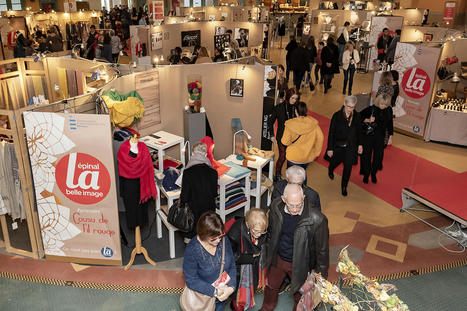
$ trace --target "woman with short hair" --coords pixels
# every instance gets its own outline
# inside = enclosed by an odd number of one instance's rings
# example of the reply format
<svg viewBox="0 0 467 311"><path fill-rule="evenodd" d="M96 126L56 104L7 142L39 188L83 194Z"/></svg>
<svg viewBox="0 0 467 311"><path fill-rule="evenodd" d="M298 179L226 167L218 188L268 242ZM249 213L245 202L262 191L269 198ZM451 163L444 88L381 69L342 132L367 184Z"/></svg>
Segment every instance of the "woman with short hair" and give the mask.
<svg viewBox="0 0 467 311"><path fill-rule="evenodd" d="M251 208L244 217L237 219L228 232L228 236L230 240L237 268L237 278L239 286L243 284L251 284L253 291L259 287L265 286L264 279L264 270L262 264L262 260L265 252L266 232L268 225L268 219L264 210L257 208ZM232 304L236 311L245 309L244 300L240 300L234 299ZM241 296L244 292L240 292Z"/></svg>
<svg viewBox="0 0 467 311"><path fill-rule="evenodd" d="M361 171L364 175L363 182L367 185L370 174L372 183L377 183L376 174L382 164L384 149L384 143L386 132L387 131L389 136L388 145L392 145L393 125L393 114L391 104L391 96L386 93L382 93L375 98L374 105L368 107L361 111L362 127L362 131L363 153L361 159Z"/></svg>
<svg viewBox="0 0 467 311"><path fill-rule="evenodd" d="M215 311L225 310L224 302L234 291L236 284L236 270L235 261L229 239L224 237L225 233L224 225L219 215L212 211L203 214L199 219L197 225L197 236L190 241L185 250L183 265L183 271L187 288L210 297L215 297ZM223 250L224 252L224 264L223 269L231 279L226 285L215 287L212 284L219 278L222 265Z"/></svg>

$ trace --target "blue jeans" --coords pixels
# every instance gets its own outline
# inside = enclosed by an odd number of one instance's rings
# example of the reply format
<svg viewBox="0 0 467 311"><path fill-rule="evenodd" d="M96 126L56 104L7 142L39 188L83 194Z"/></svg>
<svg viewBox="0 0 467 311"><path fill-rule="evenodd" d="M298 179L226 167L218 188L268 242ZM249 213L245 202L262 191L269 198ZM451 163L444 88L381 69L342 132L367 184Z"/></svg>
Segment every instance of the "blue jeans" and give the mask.
<svg viewBox="0 0 467 311"><path fill-rule="evenodd" d="M343 53L345 49L345 44L338 44L339 60L339 65L342 65L342 61Z"/></svg>
<svg viewBox="0 0 467 311"><path fill-rule="evenodd" d="M305 78L307 78L306 79L305 83L306 82L307 85L310 82L312 82L312 80L311 76L312 70L314 63L309 63L309 71L307 73L306 77L305 77L305 75L303 79L305 80Z"/></svg>
<svg viewBox="0 0 467 311"><path fill-rule="evenodd" d="M354 65L349 65L348 69L346 70L344 70L344 77L343 92L345 93L347 85L347 81L348 83L348 92L351 93L352 91L353 80L355 71L356 70Z"/></svg>
<svg viewBox="0 0 467 311"><path fill-rule="evenodd" d="M310 163L304 163L306 164L300 163L295 163L291 161L287 160L287 168L288 168L295 165L301 167L305 169L305 173L307 168L309 164ZM307 175L306 175L303 185L307 185Z"/></svg>
<svg viewBox="0 0 467 311"><path fill-rule="evenodd" d="M305 74L305 71L300 71L295 70L293 73L294 84L298 92L300 90L301 82L302 81Z"/></svg>

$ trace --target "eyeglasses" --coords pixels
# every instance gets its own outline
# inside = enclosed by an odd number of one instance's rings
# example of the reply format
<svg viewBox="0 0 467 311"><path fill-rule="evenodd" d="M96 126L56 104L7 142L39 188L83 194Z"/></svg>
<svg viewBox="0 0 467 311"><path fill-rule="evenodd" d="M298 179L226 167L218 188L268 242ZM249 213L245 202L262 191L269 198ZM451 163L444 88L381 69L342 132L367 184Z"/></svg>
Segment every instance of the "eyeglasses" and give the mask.
<svg viewBox="0 0 467 311"><path fill-rule="evenodd" d="M304 205L304 201L301 202L301 203L294 205L292 205L288 203L286 203L287 208L290 210L300 210L302 209Z"/></svg>
<svg viewBox="0 0 467 311"><path fill-rule="evenodd" d="M210 243L211 242L215 242L214 241L222 239L223 236L224 238L225 234L225 233L223 234L213 238L209 238Z"/></svg>
<svg viewBox="0 0 467 311"><path fill-rule="evenodd" d="M260 236L266 233L265 231L250 229L251 233L256 236Z"/></svg>

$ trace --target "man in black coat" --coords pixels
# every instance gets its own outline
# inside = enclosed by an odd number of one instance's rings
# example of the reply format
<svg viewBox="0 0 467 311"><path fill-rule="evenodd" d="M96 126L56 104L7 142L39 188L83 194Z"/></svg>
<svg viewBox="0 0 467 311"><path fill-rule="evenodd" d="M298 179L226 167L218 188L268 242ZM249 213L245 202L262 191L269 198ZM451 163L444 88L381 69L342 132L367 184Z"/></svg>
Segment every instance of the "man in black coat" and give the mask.
<svg viewBox="0 0 467 311"><path fill-rule="evenodd" d="M297 184L302 186L305 196L310 206L318 208L321 212L320 198L318 193L314 190L306 185L302 185L306 177L306 173L305 169L299 166L295 165L290 167L286 171L286 180L280 180L274 183L274 188L272 194L272 201L282 196L284 192L285 187L289 184Z"/></svg>
<svg viewBox="0 0 467 311"><path fill-rule="evenodd" d="M291 35L290 37L290 41L289 42L285 48L287 52L286 57L286 78L287 84L289 81L289 77L291 69L290 64L290 60L292 52L298 47L298 43L296 41L295 36Z"/></svg>
<svg viewBox="0 0 467 311"><path fill-rule="evenodd" d="M299 91L304 76L306 71L310 69L309 64L312 60L310 59L310 55L305 46L306 46L305 42L301 41L299 47L298 47L292 51L289 62L291 69L293 72L293 77L295 88Z"/></svg>
<svg viewBox="0 0 467 311"><path fill-rule="evenodd" d="M328 138L327 155L330 159L330 162L328 172L330 179L334 179L334 170L340 163L344 163L344 168L342 178L341 187L343 196L347 196L347 187L353 165L357 164L358 160L358 154L362 154L363 150L361 132L361 121L360 114L354 109L358 99L354 96L347 96L343 106L340 110L334 113L331 120Z"/></svg>
<svg viewBox="0 0 467 311"><path fill-rule="evenodd" d="M277 304L280 287L287 274L291 279L291 291L294 295L294 311L300 299L301 295L298 291L306 279L309 272L314 271L321 274L326 278L328 274L329 262L329 232L327 219L318 209L310 207L305 197L301 186L294 184L290 184L285 187L284 196L273 201L269 214L269 226L268 231L266 259L265 265L267 269L268 283L265 289L262 311L273 311Z"/></svg>
<svg viewBox="0 0 467 311"><path fill-rule="evenodd" d="M190 160L183 172L181 193L180 196L180 203L183 204L188 203L188 204L194 215L194 229L186 234L186 238L190 239L196 235L196 225L200 217L204 212L216 210L215 198L217 197L217 185L218 175L216 170L212 168L210 161L206 156L207 152L207 146L203 143L196 143L192 149L192 155Z"/></svg>
<svg viewBox="0 0 467 311"><path fill-rule="evenodd" d="M335 73L339 73L339 65L338 61L339 54L338 47L334 43L334 39L330 36L327 40L327 44L322 50L321 55L322 63L321 70L323 74L324 78L324 93L326 93L331 86L332 79Z"/></svg>

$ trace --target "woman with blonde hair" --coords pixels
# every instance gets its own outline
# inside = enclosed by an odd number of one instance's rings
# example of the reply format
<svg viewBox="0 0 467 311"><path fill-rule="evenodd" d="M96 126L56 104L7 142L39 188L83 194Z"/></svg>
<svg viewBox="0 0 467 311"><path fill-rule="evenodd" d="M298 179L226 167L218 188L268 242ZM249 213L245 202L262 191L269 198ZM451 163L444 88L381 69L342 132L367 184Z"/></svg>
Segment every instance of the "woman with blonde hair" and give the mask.
<svg viewBox="0 0 467 311"><path fill-rule="evenodd" d="M387 130L389 136L388 145L392 145L393 125L393 114L391 104L391 96L386 93L381 93L376 98L373 105L366 108L361 112L362 126L362 131L363 153L361 159L361 172L364 176L363 182L367 184L371 173L371 181L376 184L377 182L376 174L382 163L384 148L384 141L386 132Z"/></svg>
<svg viewBox="0 0 467 311"><path fill-rule="evenodd" d="M344 75L343 93L345 96L346 92L347 83L348 81L348 95L352 95L352 89L354 74L356 70L356 65L360 62L359 52L355 49L352 41L348 41L345 46L345 50L343 53L342 59Z"/></svg>
<svg viewBox="0 0 467 311"><path fill-rule="evenodd" d="M232 303L233 310L245 310L254 305L248 298L252 294L248 291L254 290L265 286L263 263L264 252L265 252L266 233L268 225L268 219L264 210L257 208L252 208L247 212L245 217L237 219L228 232L228 236L231 244L237 268L237 292ZM243 284L250 284L248 288Z"/></svg>
<svg viewBox="0 0 467 311"><path fill-rule="evenodd" d="M385 93L392 97L394 92L393 85L393 77L391 72L390 71L386 71L381 74L379 81L379 86L376 92L373 91L372 95L372 99L375 100L377 96L378 96L383 93Z"/></svg>

